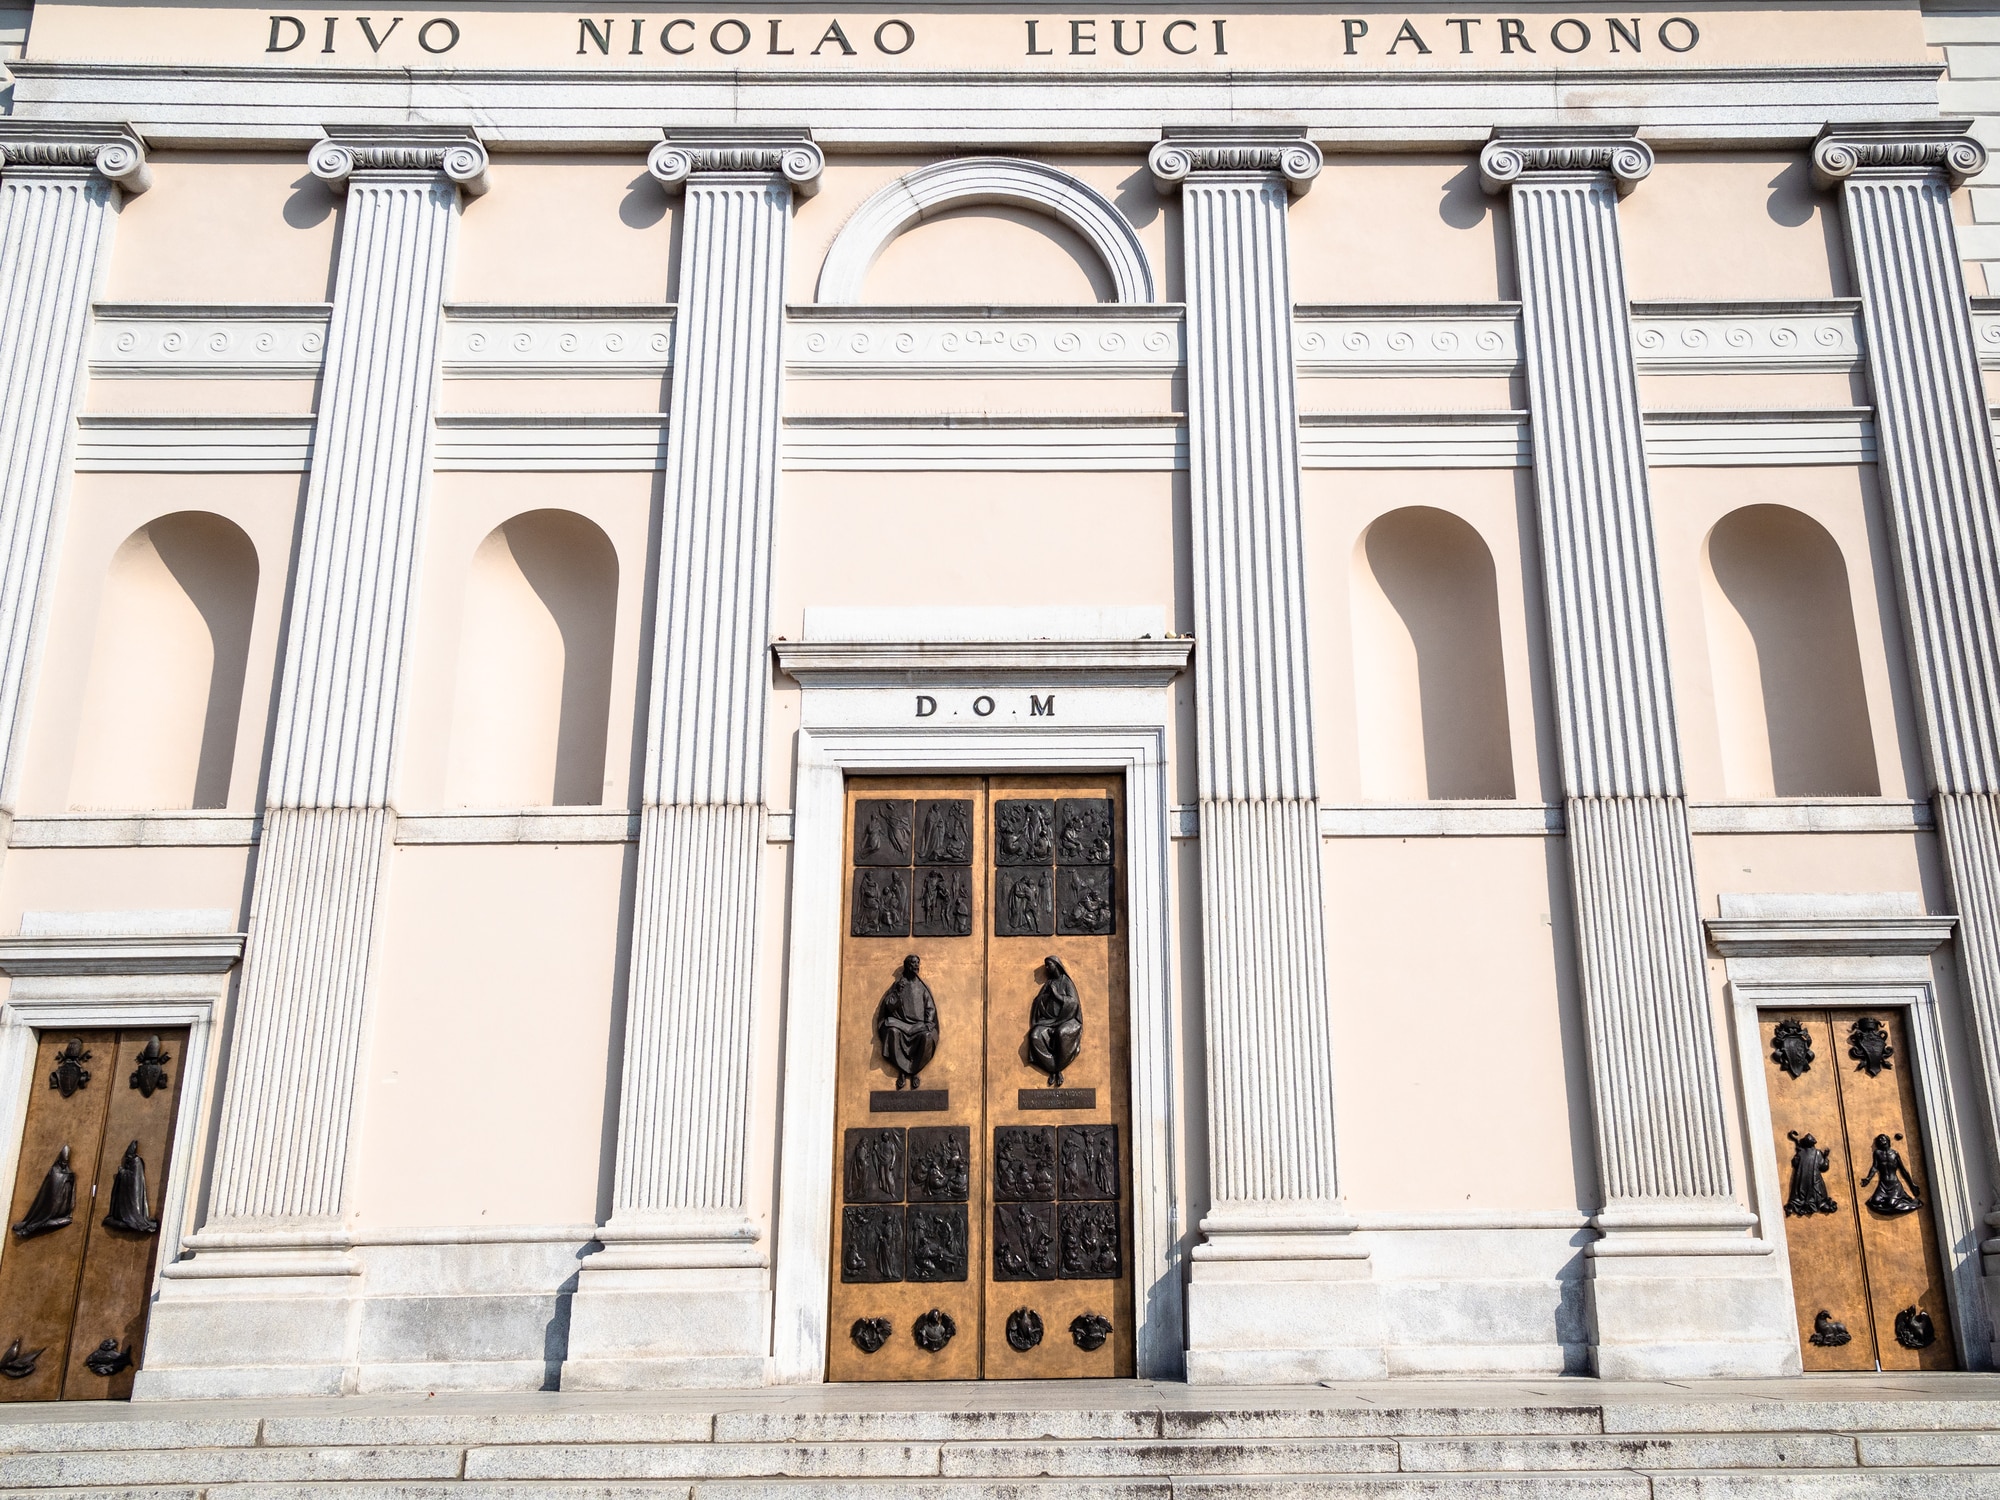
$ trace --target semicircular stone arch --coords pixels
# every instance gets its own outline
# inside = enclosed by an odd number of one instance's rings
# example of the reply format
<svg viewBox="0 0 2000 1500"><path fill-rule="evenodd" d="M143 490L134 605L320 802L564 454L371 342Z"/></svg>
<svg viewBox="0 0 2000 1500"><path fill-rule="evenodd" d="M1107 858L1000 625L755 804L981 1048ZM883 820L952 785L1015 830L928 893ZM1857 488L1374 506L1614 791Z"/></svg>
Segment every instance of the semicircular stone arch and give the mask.
<svg viewBox="0 0 2000 1500"><path fill-rule="evenodd" d="M1143 247L1129 222L1106 197L1078 179L1052 166L1024 159L983 157L954 159L920 168L884 186L864 201L837 234L822 265L816 297L821 304L859 304L869 270L891 241L911 227L948 211L984 204L1011 205L1050 216L1080 235L1106 267L1117 303L1149 303L1156 300L1152 271Z"/></svg>

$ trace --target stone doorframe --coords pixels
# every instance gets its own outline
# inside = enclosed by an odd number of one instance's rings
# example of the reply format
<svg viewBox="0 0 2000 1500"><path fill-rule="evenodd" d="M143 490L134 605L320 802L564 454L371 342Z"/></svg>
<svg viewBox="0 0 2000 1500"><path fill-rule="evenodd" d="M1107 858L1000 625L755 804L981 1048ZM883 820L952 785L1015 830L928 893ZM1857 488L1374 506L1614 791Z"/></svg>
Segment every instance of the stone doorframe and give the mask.
<svg viewBox="0 0 2000 1500"><path fill-rule="evenodd" d="M228 910L95 912L26 912L19 936L0 937L0 972L13 977L11 993L0 1013L0 1181L13 1185L30 1098L38 1080L31 1076L38 1030L187 1028L187 1044L173 1064L181 1069L181 1084L159 1217L161 1226L152 1292L162 1272L177 1259L198 1157L197 1143L208 1090L214 1019L246 941ZM124 1081L105 1076L111 1088Z"/></svg>
<svg viewBox="0 0 2000 1500"><path fill-rule="evenodd" d="M1745 1111L1746 1145L1758 1230L1778 1254L1788 1299L1792 1290L1781 1169L1771 1151L1772 1128L1759 1010L1876 1008L1902 1010L1916 1069L1916 1095L1926 1146L1932 1203L1953 1323L1962 1356L1973 1369L1991 1361L1994 1334L1982 1276L1977 1217L1971 1203L1931 956L1951 936L1957 918L1927 914L1916 892L1800 895L1721 894L1721 917L1706 921L1709 942L1725 961Z"/></svg>
<svg viewBox="0 0 2000 1500"><path fill-rule="evenodd" d="M1174 711L1172 681L1186 666L1194 643L1184 637L1111 640L927 641L808 641L775 645L777 665L803 688L796 751L789 947L776 1234L774 1381L809 1384L824 1380L831 1261L832 1167L845 777L851 773L960 774L1086 770L1122 773L1125 779L1131 1045L1133 1221L1137 1373L1140 1378L1176 1378L1182 1365L1181 1133L1176 1087L1178 1051L1170 983L1168 748Z"/></svg>

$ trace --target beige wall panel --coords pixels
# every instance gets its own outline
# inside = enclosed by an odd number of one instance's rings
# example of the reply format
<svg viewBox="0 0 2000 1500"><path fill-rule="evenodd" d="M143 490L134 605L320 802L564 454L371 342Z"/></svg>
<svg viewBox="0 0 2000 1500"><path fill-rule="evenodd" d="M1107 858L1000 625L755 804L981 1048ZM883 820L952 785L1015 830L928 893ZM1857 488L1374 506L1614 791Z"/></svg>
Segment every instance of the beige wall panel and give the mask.
<svg viewBox="0 0 2000 1500"><path fill-rule="evenodd" d="M311 415L315 409L318 381L310 379L242 379L187 380L97 379L86 382L84 409L96 413L208 413L226 415Z"/></svg>
<svg viewBox="0 0 2000 1500"><path fill-rule="evenodd" d="M1715 410L1821 408L1866 405L1871 401L1865 373L1858 366L1854 371L1786 372L1686 375L1640 375L1639 388L1643 410Z"/></svg>
<svg viewBox="0 0 2000 1500"><path fill-rule="evenodd" d="M1296 302L1335 304L1438 304L1490 302L1513 297L1507 213L1504 200L1483 193L1473 155L1368 157L1334 154L1309 192L1294 202L1290 215L1292 292Z"/></svg>
<svg viewBox="0 0 2000 1500"><path fill-rule="evenodd" d="M1982 381L1989 403L2000 404L2000 370L1988 369L1982 372ZM1981 295L1979 281L1973 280L1970 285L1971 295Z"/></svg>
<svg viewBox="0 0 2000 1500"><path fill-rule="evenodd" d="M307 170L303 147L295 154L257 156L193 154L152 155L153 187L122 205L103 293L105 300L140 302L296 303L325 301L330 297L340 201ZM95 30L122 30L131 19L122 12L116 25L107 25L102 11L90 23Z"/></svg>
<svg viewBox="0 0 2000 1500"><path fill-rule="evenodd" d="M364 1227L594 1223L615 1124L618 1058L611 1046L612 1010L625 942L620 895L631 846L621 845L399 846L394 853L362 1101L355 1218Z"/></svg>
<svg viewBox="0 0 2000 1500"><path fill-rule="evenodd" d="M1719 597L1705 549L1716 522L1746 505L1782 505L1809 517L1834 538L1844 562L1880 795L1895 798L1923 795L1924 781L1910 699L1890 554L1869 468L1760 467L1731 469L1664 468L1651 472L1653 504L1677 716L1689 796L1711 801L1735 795L1770 795L1753 789L1733 792L1724 745L1739 743L1742 732L1717 703L1741 702L1747 689L1727 675L1757 673L1755 642L1718 609Z"/></svg>
<svg viewBox="0 0 2000 1500"><path fill-rule="evenodd" d="M251 847L10 849L0 870L0 933L17 933L23 911L74 911L219 909L242 913L247 903Z"/></svg>
<svg viewBox="0 0 2000 1500"><path fill-rule="evenodd" d="M658 303L671 300L674 271L674 203L646 171L642 150L612 158L501 158L492 166L492 189L464 209L456 245L450 295L454 301L539 304Z"/></svg>
<svg viewBox="0 0 2000 1500"><path fill-rule="evenodd" d="M1587 1210L1591 1204L1590 1116L1567 957L1566 868L1559 838L1328 839L1325 846L1339 1140L1344 1194L1349 1208L1365 1211Z"/></svg>
<svg viewBox="0 0 2000 1500"><path fill-rule="evenodd" d="M659 479L646 473L562 474L443 474L434 479L417 599L414 660L400 760L397 806L405 812L475 804L453 793L453 738L464 711L461 676L468 618L474 619L475 635L486 630L476 610L468 616L468 592L476 555L495 528L529 512L554 509L583 517L608 536L617 557L617 600L612 618L609 690L601 806L631 806L643 725L635 722L642 645L641 626L648 589L648 544ZM532 633L538 621L522 625Z"/></svg>
<svg viewBox="0 0 2000 1500"><path fill-rule="evenodd" d="M987 234L990 224L976 216L921 226L903 236L913 243L904 249L894 240L865 286L865 300L884 303L962 301L968 304L1096 301L1084 291L1068 240L1049 236L1031 222L1012 222ZM827 248L858 206L879 188L934 157L900 156L833 156L829 158L818 194L799 203L793 222L788 300L799 305L816 301L816 287ZM1141 154L1128 157L1063 156L1050 159L1052 165L1079 178L1111 201L1134 227L1147 253L1160 300L1176 300L1180 293L1178 203L1159 194ZM880 274L885 263L910 278L908 287ZM1036 271L1016 265L1025 255ZM1097 286L1109 286L1100 268Z"/></svg>
<svg viewBox="0 0 2000 1500"><path fill-rule="evenodd" d="M1300 377L1298 381L1300 407L1303 412L1379 411L1501 411L1526 409L1525 392L1519 380L1505 376L1437 377Z"/></svg>
<svg viewBox="0 0 2000 1500"><path fill-rule="evenodd" d="M243 683L226 806L244 813L255 809L259 793L266 726L279 647L293 536L303 484L299 476L83 474L75 480L47 626L17 810L29 814L67 811L84 721L107 578L115 554L134 532L160 517L190 510L224 517L248 536L257 554L258 578L245 655Z"/></svg>
<svg viewBox="0 0 2000 1500"><path fill-rule="evenodd" d="M1717 896L1723 892L1784 893L1919 891L1935 904L1944 894L1935 874L1934 836L1926 833L1818 834L1697 834L1693 840L1699 902L1704 916L1718 915ZM1949 909L1933 904L1932 910Z"/></svg>
<svg viewBox="0 0 2000 1500"><path fill-rule="evenodd" d="M1183 379L927 379L895 380L803 378L793 375L784 382L784 399L788 414L951 415L1027 414L1100 415L1160 415L1185 410Z"/></svg>
<svg viewBox="0 0 2000 1500"><path fill-rule="evenodd" d="M624 414L664 413L669 405L670 376L637 378L501 379L444 379L440 384L439 410L446 413L525 414L585 412Z"/></svg>
<svg viewBox="0 0 2000 1500"><path fill-rule="evenodd" d="M1634 299L1794 300L1850 295L1837 198L1814 189L1804 154L1663 156L1645 181L1620 204L1620 220L1629 294Z"/></svg>
<svg viewBox="0 0 2000 1500"><path fill-rule="evenodd" d="M1370 796L1363 766L1363 733L1358 703L1380 685L1370 674L1384 668L1408 678L1417 668L1417 639L1356 589L1357 551L1375 519L1405 507L1430 507L1470 524L1492 558L1514 797L1531 801L1560 797L1553 760L1544 765L1537 743L1548 744L1541 662L1545 654L1541 605L1535 571L1533 501L1526 470L1308 472L1304 479L1304 522L1316 737L1322 800L1338 804L1370 800L1425 800L1421 793ZM1400 653L1394 661L1358 660L1362 651Z"/></svg>
<svg viewBox="0 0 2000 1500"><path fill-rule="evenodd" d="M805 608L817 606L1156 606L1166 611L1171 630L1192 631L1184 475L1157 473L860 473L796 471L785 474L780 490L771 627L773 637L802 638ZM799 689L775 672L767 742L770 806L784 811L791 803ZM1176 684L1176 745L1191 747L1194 709L1187 675ZM1192 755L1175 750L1174 800L1194 801Z"/></svg>

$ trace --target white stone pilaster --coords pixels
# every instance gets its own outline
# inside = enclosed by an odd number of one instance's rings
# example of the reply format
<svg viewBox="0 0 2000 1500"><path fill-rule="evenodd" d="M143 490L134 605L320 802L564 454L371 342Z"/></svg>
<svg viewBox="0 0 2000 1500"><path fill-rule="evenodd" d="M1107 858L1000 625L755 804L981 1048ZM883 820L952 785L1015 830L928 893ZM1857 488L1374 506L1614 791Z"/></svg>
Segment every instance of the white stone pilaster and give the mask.
<svg viewBox="0 0 2000 1500"><path fill-rule="evenodd" d="M1988 152L1967 133L1970 121L1952 120L1917 126L1829 126L1816 145L1812 161L1818 185L1840 187L1851 264L1861 295L1878 435L1878 472L1887 507L1940 844L1958 920L1955 945L1964 980L1988 1159L2000 1162L2000 478L1951 207L1952 189L1984 169ZM1989 1309L2000 1316L2000 1236L1983 1244ZM1986 1218L1988 1232L2000 1231L2000 1208Z"/></svg>
<svg viewBox="0 0 2000 1500"><path fill-rule="evenodd" d="M1631 136L1584 130L1496 137L1480 156L1483 185L1509 197L1533 429L1535 482L1600 1192L1599 1240L1587 1249L1592 1336L1599 1375L1621 1377L1784 1373L1799 1367L1789 1296L1771 1247L1747 1233L1754 1219L1736 1200L1723 1125L1723 1094L1700 937L1616 204L1652 167L1652 152Z"/></svg>
<svg viewBox="0 0 2000 1500"><path fill-rule="evenodd" d="M347 198L277 708L262 841L252 894L249 937L222 1100L207 1222L185 1245L196 1257L167 1269L149 1340L143 1393L156 1396L338 1390L346 1380L355 1267L345 1254L346 1185L385 857L393 832L390 793L415 570L426 496L442 305L460 194L484 191L486 151L461 130L339 134L313 148L310 170Z"/></svg>
<svg viewBox="0 0 2000 1500"><path fill-rule="evenodd" d="M763 1224L749 1210L746 1175L763 861L770 582L777 481L786 249L794 194L815 190L824 158L801 132L743 132L670 139L653 150L647 167L666 190L684 195L673 372L631 957L627 992L613 1212L573 1300L565 1389L760 1382L770 1346L769 1254Z"/></svg>
<svg viewBox="0 0 2000 1500"><path fill-rule="evenodd" d="M1366 1259L1341 1204L1335 1152L1324 896L1307 645L1299 447L1287 223L1289 201L1319 174L1320 152L1301 136L1270 132L1169 132L1148 159L1162 192L1180 192L1186 305L1202 887L1203 977L1210 1129L1210 1206L1191 1265L1188 1378L1198 1381L1272 1381L1380 1374L1384 1370L1380 1316Z"/></svg>
<svg viewBox="0 0 2000 1500"><path fill-rule="evenodd" d="M85 334L91 301L102 273L120 195L141 193L151 183L143 147L135 136L116 127L0 120L0 848L14 803L48 574L58 539L67 489L69 439L82 381Z"/></svg>

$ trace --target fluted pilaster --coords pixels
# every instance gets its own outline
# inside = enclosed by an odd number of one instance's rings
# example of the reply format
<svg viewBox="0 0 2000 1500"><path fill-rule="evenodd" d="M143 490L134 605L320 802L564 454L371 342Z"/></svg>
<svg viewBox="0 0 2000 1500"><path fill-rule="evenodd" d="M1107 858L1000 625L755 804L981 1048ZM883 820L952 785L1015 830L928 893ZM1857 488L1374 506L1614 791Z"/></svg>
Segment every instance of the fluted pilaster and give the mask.
<svg viewBox="0 0 2000 1500"><path fill-rule="evenodd" d="M1813 151L1816 180L1841 191L1850 257L1862 297L1878 437L1878 472L1889 511L1908 646L1947 875L1959 919L1954 943L1966 982L1969 1027L1979 1059L1988 1153L2000 1159L2000 795L2000 479L1950 202L1952 187L1983 170L1988 154L1958 120L1922 126L1828 128Z"/></svg>
<svg viewBox="0 0 2000 1500"><path fill-rule="evenodd" d="M67 488L69 435L80 388L86 323L109 241L119 194L142 192L150 181L143 148L134 136L112 127L69 126L0 121L0 807L12 809L45 585Z"/></svg>
<svg viewBox="0 0 2000 1500"><path fill-rule="evenodd" d="M406 134L335 137L313 149L311 168L348 197L275 723L264 838L252 898L250 933L218 1143L210 1225L337 1218L341 1211L354 1097L370 983L376 903L390 830L388 805L418 545L426 491L442 299L460 192L484 185L485 152L462 134Z"/></svg>
<svg viewBox="0 0 2000 1500"><path fill-rule="evenodd" d="M1334 1152L1327 974L1306 622L1300 474L1287 225L1288 204L1320 171L1320 153L1302 138L1269 135L1172 133L1151 151L1150 166L1162 190L1181 194L1186 295L1195 632L1201 647L1196 696L1203 894L1204 998L1208 1018L1212 1191L1217 1215L1226 1218L1237 1202L1335 1202L1339 1194Z"/></svg>
<svg viewBox="0 0 2000 1500"><path fill-rule="evenodd" d="M1710 1011L1672 693L1616 203L1652 169L1652 152L1632 137L1582 130L1495 138L1481 154L1482 184L1510 202L1532 423L1539 532L1600 1196L1599 1242L1590 1247L1590 1311L1598 1372L1608 1376L1780 1373L1798 1368L1783 1285L1767 1245L1744 1234L1751 1221L1736 1202L1724 1128L1723 1086ZM1687 1278L1705 1284L1690 1298Z"/></svg>
<svg viewBox="0 0 2000 1500"><path fill-rule="evenodd" d="M1569 846L1604 1204L1614 1214L1634 1201L1724 1199L1733 1193L1722 1134L1721 1092L1701 952L1617 215L1617 199L1651 169L1651 152L1630 138L1561 136L1495 140L1481 156L1482 181L1510 198L1534 439L1536 488Z"/></svg>
<svg viewBox="0 0 2000 1500"><path fill-rule="evenodd" d="M742 1209L762 859L771 556L776 494L785 255L794 190L816 186L822 158L810 141L794 136L665 141L649 158L649 168L666 189L684 193L671 418L664 503L613 1221Z"/></svg>

